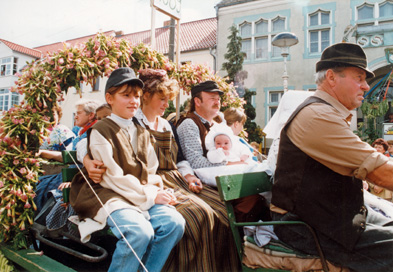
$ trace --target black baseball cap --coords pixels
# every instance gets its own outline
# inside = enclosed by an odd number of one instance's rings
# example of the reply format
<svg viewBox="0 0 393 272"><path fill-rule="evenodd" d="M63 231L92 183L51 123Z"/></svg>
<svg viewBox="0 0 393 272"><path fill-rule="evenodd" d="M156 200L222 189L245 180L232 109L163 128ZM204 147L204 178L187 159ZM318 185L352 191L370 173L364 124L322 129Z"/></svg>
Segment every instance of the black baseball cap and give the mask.
<svg viewBox="0 0 393 272"><path fill-rule="evenodd" d="M112 87L119 86L126 83L133 83L137 85L143 89L144 85L143 81L136 77L135 73L131 68L127 67L122 67L113 71L108 79L107 84L106 82L105 92L106 92Z"/></svg>

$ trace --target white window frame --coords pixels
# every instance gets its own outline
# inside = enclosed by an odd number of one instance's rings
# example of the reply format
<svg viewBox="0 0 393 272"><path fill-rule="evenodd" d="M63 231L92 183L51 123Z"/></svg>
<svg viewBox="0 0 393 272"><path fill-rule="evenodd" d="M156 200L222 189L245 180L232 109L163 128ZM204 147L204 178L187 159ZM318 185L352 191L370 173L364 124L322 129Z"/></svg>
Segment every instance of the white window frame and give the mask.
<svg viewBox="0 0 393 272"><path fill-rule="evenodd" d="M358 25L368 25L372 24L373 25L378 25L382 23L393 23L393 16L387 15L389 16L380 16L381 12L381 7L382 7L387 4L392 5L393 5L393 0L386 0L384 1L379 3L377 2L373 4L372 4L365 2L358 6L356 6L355 18ZM373 7L373 18L359 19L359 9L363 7L368 6Z"/></svg>
<svg viewBox="0 0 393 272"><path fill-rule="evenodd" d="M18 58L16 57L6 57L0 59L0 76L10 76L16 74L18 70L17 69Z"/></svg>
<svg viewBox="0 0 393 272"><path fill-rule="evenodd" d="M1 88L0 91L0 112L3 111L7 111L16 105L19 105L20 103L20 95L16 92L11 92L10 88Z"/></svg>
<svg viewBox="0 0 393 272"><path fill-rule="evenodd" d="M272 111L273 109L277 110L279 104L284 93L284 90L270 90L272 91L268 91L268 101L267 105L268 109L268 120L266 121L269 121L272 117L274 113L272 115ZM272 97L271 95L273 94L278 94L278 101L274 101L274 103L271 99Z"/></svg>
<svg viewBox="0 0 393 272"><path fill-rule="evenodd" d="M272 57L276 58L277 57L281 57L281 48L277 48L271 45L272 38L277 34L284 31L288 30L288 22L287 17L282 16L278 15L271 19L259 18L257 21L251 22L251 35L240 35L243 40L247 40L251 39L251 51L249 55L254 55L254 60L267 60ZM265 39L267 36L267 56L264 55L260 57L258 56L257 51L262 49L257 46L257 39ZM273 23L278 20L284 20L284 29L281 29L273 31ZM257 32L257 24L262 22L267 22L267 31L261 31ZM241 34L241 28L245 26L246 24L250 24L250 22L245 21L238 25ZM247 58L244 60L251 60L251 56L249 58L247 53Z"/></svg>
<svg viewBox="0 0 393 272"><path fill-rule="evenodd" d="M330 45L331 45L332 39L332 26L331 28L332 20L332 12L327 10L318 9L318 10L312 13L309 13L307 18L308 34L308 53L311 54L320 54L324 49ZM312 33L318 33L318 37L317 41L318 45L318 50L313 52L311 51L312 49L312 41L311 39ZM324 32L325 31L329 31L329 40L327 45L323 47L322 46L323 41L322 40L322 32ZM324 23L322 23L322 14L328 14L329 16L329 20L328 24ZM318 15L318 23L315 25L311 25L311 17L317 15Z"/></svg>
<svg viewBox="0 0 393 272"><path fill-rule="evenodd" d="M245 54L244 59L245 60L251 60L252 48L252 39L250 38L246 39L243 39L242 42L242 46L241 51ZM245 46L244 45L246 42L249 43L249 49L247 50L244 49Z"/></svg>

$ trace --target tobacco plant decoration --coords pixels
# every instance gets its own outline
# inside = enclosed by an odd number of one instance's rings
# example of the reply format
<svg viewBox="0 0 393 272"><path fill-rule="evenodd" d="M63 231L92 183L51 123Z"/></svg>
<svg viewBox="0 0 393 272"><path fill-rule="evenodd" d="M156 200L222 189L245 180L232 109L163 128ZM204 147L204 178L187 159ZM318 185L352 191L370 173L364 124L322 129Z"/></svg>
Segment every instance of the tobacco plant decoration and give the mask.
<svg viewBox="0 0 393 272"><path fill-rule="evenodd" d="M165 69L169 76L177 80L185 93L189 93L192 86L204 80L215 80L224 92L223 99L223 104L227 106L241 107L245 102L237 96L233 85L227 84L225 79L211 72L206 66L186 64L178 67L162 54L143 44L133 45L126 39L118 39L98 33L95 37L80 45L72 46L65 44L63 49L45 56L39 60L29 63L18 78L12 90L24 95L24 102L8 111L0 121L0 242L12 243L16 248L25 248L29 246L27 238L29 228L32 224L36 207L34 202L35 190L38 178L42 173L40 165L41 159L36 158L35 154L49 132L48 129L51 125L50 117L55 104L63 100L63 95L70 87L74 87L80 92L81 83L87 83L93 86L97 77L109 76L116 68L128 66L136 72L144 68Z"/></svg>

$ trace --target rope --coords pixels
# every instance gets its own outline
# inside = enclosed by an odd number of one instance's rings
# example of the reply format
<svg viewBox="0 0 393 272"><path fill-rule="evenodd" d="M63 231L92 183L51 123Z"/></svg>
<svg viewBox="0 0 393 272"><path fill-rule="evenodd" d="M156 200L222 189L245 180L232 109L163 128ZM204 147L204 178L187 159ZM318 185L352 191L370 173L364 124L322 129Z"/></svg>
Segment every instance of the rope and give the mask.
<svg viewBox="0 0 393 272"><path fill-rule="evenodd" d="M389 86L391 82L391 79L390 79L393 72L393 69L392 71L389 75L389 79L386 89L383 99L383 102L386 98L387 92L388 92Z"/></svg>
<svg viewBox="0 0 393 272"><path fill-rule="evenodd" d="M67 149L65 150L72 160L73 162L76 166L78 170L82 175L84 179L101 205L104 210L120 234L122 238L135 256L145 272L149 272L148 271L141 260L140 259L137 255L130 243L129 243L112 217L97 194L96 193L93 188L84 174L81 170L78 164L75 160L73 156L70 153ZM59 140L64 144L61 139Z"/></svg>
<svg viewBox="0 0 393 272"><path fill-rule="evenodd" d="M366 97L371 93L372 93L375 88L379 86L379 84L387 78L390 74L389 71L378 83L374 85L374 87L370 89L364 97Z"/></svg>

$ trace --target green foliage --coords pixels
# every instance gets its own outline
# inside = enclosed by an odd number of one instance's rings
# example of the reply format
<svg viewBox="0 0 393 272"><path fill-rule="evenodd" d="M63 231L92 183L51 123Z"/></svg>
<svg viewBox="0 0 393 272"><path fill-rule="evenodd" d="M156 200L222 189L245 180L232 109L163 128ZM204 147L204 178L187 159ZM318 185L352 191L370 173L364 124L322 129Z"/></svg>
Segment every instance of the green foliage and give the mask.
<svg viewBox="0 0 393 272"><path fill-rule="evenodd" d="M256 116L256 111L254 107L252 106L251 101L252 96L256 94L255 93L246 88L244 98L245 99L247 103L243 106L246 114L247 115L247 119L245 124L244 127L248 135L248 141L250 142L254 142L261 143L262 139L262 130L255 122L251 121L254 120Z"/></svg>
<svg viewBox="0 0 393 272"><path fill-rule="evenodd" d="M176 112L176 107L174 105L173 101L169 101L168 105L169 103L169 105L165 110L163 117L163 118L167 118L168 115L173 112Z"/></svg>
<svg viewBox="0 0 393 272"><path fill-rule="evenodd" d="M0 252L0 271L3 272L10 272L15 271L15 269L11 262L9 262L7 258L6 258L2 252Z"/></svg>
<svg viewBox="0 0 393 272"><path fill-rule="evenodd" d="M364 121L358 123L358 130L354 132L364 141L371 143L378 138L382 138L382 129L379 128L378 123L378 119L381 119L385 115L389 108L388 102L389 101L385 100L381 102L372 102L364 101L360 108L362 112Z"/></svg>
<svg viewBox="0 0 393 272"><path fill-rule="evenodd" d="M242 42L241 44L242 38L238 34L239 32L235 25L232 25L229 29L231 33L228 37L229 41L227 45L228 52L223 55L227 61L222 64L222 69L227 71L229 80L229 82L233 82L238 72L242 71L242 67L244 60L244 54L245 53L241 52Z"/></svg>

